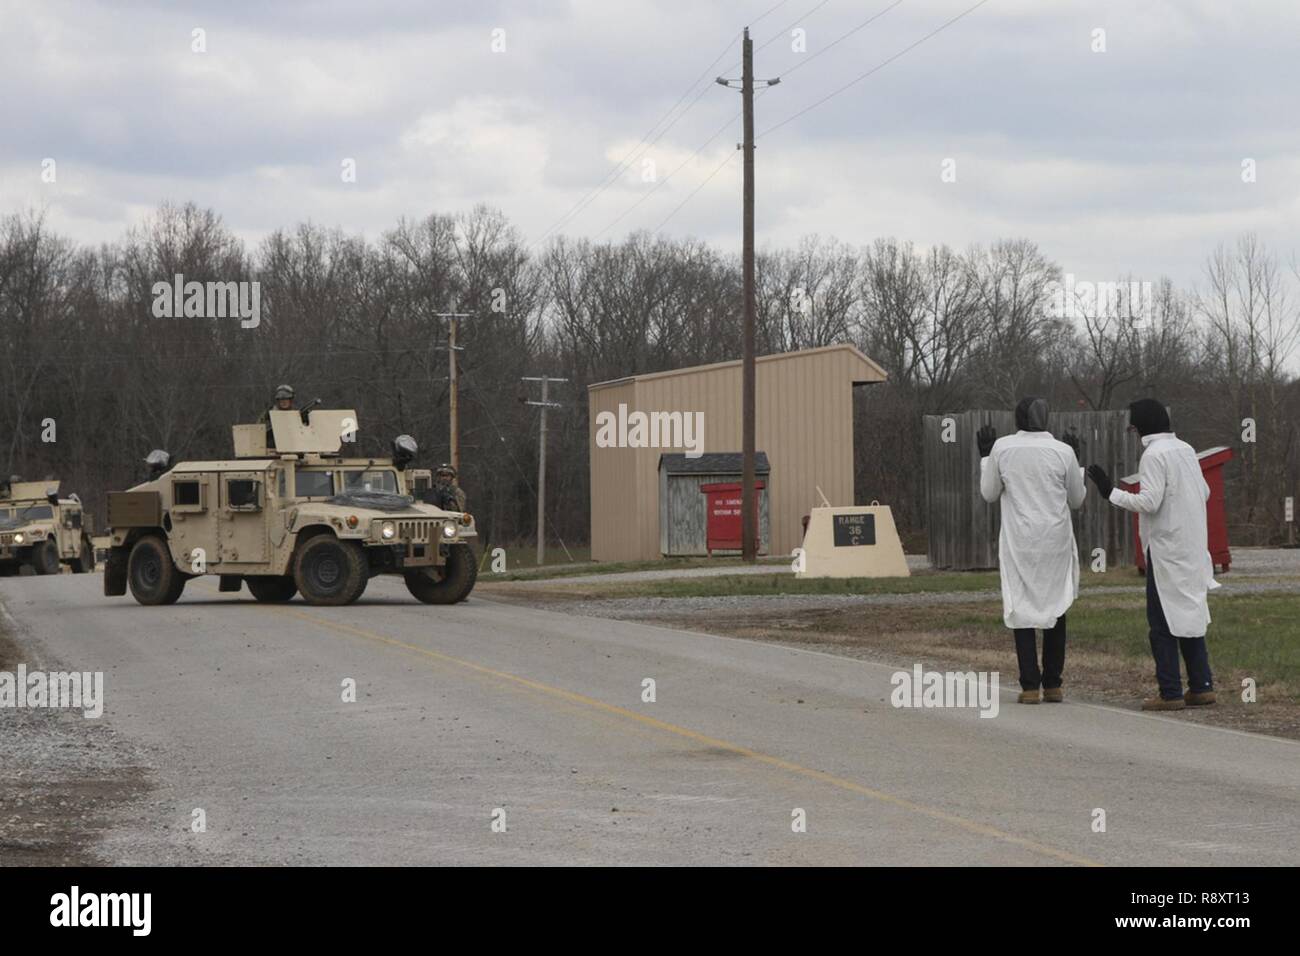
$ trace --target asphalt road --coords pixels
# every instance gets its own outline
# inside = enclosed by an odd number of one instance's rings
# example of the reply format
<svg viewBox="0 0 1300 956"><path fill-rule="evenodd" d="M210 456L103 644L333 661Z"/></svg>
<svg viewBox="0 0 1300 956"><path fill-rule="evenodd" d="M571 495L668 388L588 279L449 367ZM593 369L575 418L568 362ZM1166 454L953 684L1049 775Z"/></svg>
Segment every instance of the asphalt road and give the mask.
<svg viewBox="0 0 1300 956"><path fill-rule="evenodd" d="M417 605L394 579L376 579L359 605L341 609L265 605L215 591L215 580L192 582L177 606L145 609L128 598L103 598L99 576L0 579L0 598L18 624L20 641L76 670L105 671L105 721L147 755L153 789L144 807L115 823L97 847L102 859L117 863L485 864L1293 864L1300 856L1300 744L1080 703L1026 707L1014 704L1014 675L1005 671L999 714L990 720L969 709L896 709L889 703L891 667L772 645L494 603L481 596L449 609ZM356 680L358 702L342 702L342 681ZM189 830L194 808L206 812L207 832ZM656 703L641 700L646 678L656 681ZM1106 810L1106 832L1092 832L1096 808ZM807 831L791 830L796 807L806 813ZM505 810L505 832L491 828L496 809Z"/></svg>

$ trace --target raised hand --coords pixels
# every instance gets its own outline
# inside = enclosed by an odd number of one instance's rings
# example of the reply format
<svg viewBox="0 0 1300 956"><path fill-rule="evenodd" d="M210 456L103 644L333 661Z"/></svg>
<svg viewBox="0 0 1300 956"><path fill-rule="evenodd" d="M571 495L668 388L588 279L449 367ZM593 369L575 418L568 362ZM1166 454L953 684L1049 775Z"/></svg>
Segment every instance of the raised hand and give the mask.
<svg viewBox="0 0 1300 956"><path fill-rule="evenodd" d="M1077 434L1070 432L1060 436L1059 440L1070 447L1074 452L1077 462L1082 465L1081 454L1081 444Z"/></svg>
<svg viewBox="0 0 1300 956"><path fill-rule="evenodd" d="M1113 483L1105 470L1099 465L1094 464L1089 466L1086 471L1087 477L1093 481L1103 498L1108 499L1113 489Z"/></svg>

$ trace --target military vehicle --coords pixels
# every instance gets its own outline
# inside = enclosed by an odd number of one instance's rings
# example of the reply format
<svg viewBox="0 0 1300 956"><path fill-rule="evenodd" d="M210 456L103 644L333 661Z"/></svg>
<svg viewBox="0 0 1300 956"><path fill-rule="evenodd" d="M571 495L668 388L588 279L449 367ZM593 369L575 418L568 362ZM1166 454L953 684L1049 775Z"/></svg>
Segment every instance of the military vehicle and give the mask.
<svg viewBox="0 0 1300 956"><path fill-rule="evenodd" d="M76 573L85 573L94 569L94 549L91 540L91 516L84 514L81 503L75 495L65 498L59 496L60 481L26 482L11 480L0 482L0 574L20 572L26 567L41 575L60 573L61 565L66 564Z"/></svg>
<svg viewBox="0 0 1300 956"><path fill-rule="evenodd" d="M353 410L270 410L267 424L234 425L234 459L173 463L165 452L156 451L147 458L154 476L128 491L108 494L109 547L104 580L105 595L131 594L142 605L175 603L190 577L218 575L220 591L238 592L245 583L256 601L285 603L300 593L309 605L345 605L358 600L375 574L400 574L413 597L431 605L463 601L475 584L477 569L470 542L476 535L473 517L415 501L409 466L417 450L414 440L404 435L394 441L392 458L344 457L344 437L355 434L357 415Z"/></svg>

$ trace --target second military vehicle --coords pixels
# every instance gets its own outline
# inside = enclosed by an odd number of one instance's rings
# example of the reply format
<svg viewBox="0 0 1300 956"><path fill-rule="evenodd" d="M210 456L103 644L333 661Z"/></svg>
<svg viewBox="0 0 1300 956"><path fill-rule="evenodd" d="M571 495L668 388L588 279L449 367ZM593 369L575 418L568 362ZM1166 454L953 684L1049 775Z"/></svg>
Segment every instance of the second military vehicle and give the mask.
<svg viewBox="0 0 1300 956"><path fill-rule="evenodd" d="M475 584L477 569L470 542L477 534L472 516L418 502L412 495L409 465L416 452L414 439L402 435L393 444L392 458L344 457L344 437L355 436L357 415L353 410L270 411L268 424L234 425L235 458L227 460L172 463L165 452L154 452L148 459L155 476L130 490L108 494L109 550L105 566L105 594L122 596L128 588L139 604L152 605L175 603L190 577L218 575L222 591L239 591L245 582L257 601L285 602L299 593L309 605L344 605L358 600L374 574L401 574L410 593L423 603L448 604L464 600Z"/></svg>
<svg viewBox="0 0 1300 956"><path fill-rule="evenodd" d="M12 480L0 482L0 574L20 572L26 567L40 575L59 574L63 565L67 565L76 573L90 572L94 567L94 550L91 540L90 516L85 514L77 496L59 497L59 481L27 482Z"/></svg>

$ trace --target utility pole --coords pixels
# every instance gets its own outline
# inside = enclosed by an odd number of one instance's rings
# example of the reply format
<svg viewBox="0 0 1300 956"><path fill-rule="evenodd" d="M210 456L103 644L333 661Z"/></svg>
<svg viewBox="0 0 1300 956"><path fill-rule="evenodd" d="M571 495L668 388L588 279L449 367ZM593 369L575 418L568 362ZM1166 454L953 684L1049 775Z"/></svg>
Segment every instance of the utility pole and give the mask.
<svg viewBox="0 0 1300 956"><path fill-rule="evenodd" d="M537 566L543 565L545 556L545 485L546 473L547 409L564 407L559 403L550 402L548 386L550 382L565 383L568 379L546 376L523 377L521 381L532 382L541 382L541 401L525 400L524 404L540 407L537 524Z"/></svg>
<svg viewBox="0 0 1300 956"><path fill-rule="evenodd" d="M456 345L457 319L470 317L471 313L435 313L436 317L448 318L449 389L449 399L450 421L449 429L450 463L459 475L460 465L458 422L459 416L457 351L462 350Z"/></svg>
<svg viewBox="0 0 1300 956"><path fill-rule="evenodd" d="M756 311L754 240L755 219L754 145L754 101L753 44L746 26L742 40L742 75L739 88L742 97L743 143L738 145L743 151L743 202L742 225L743 299L744 311L742 373L742 556L746 563L755 563L758 549L758 511L756 495L756 429L755 416L756 394L755 339ZM719 77L716 82L733 90L732 81ZM779 78L764 82L769 87L779 83Z"/></svg>

